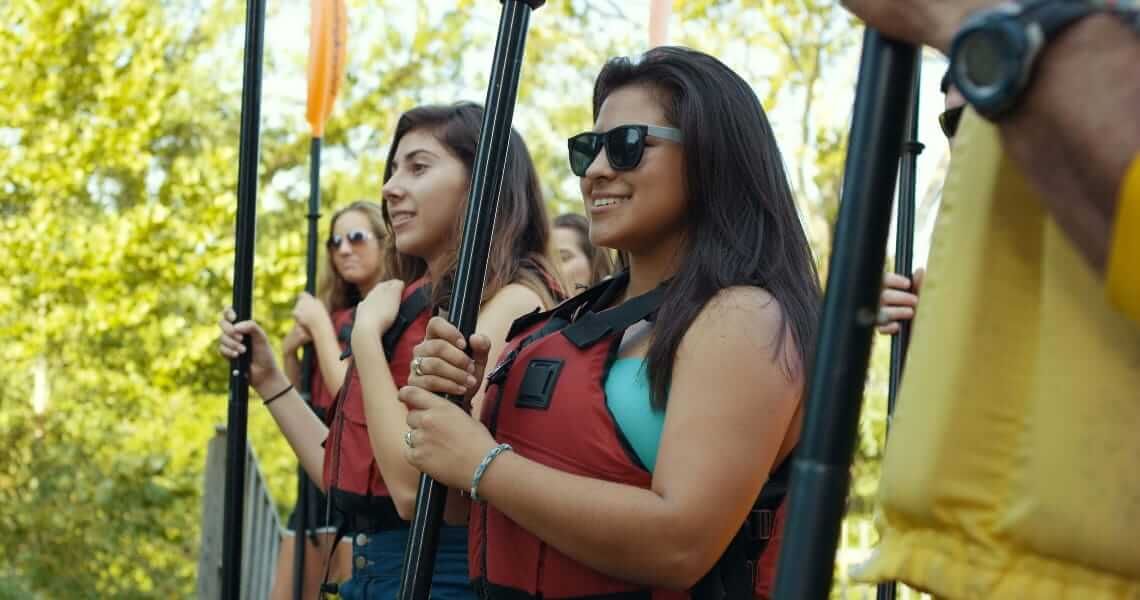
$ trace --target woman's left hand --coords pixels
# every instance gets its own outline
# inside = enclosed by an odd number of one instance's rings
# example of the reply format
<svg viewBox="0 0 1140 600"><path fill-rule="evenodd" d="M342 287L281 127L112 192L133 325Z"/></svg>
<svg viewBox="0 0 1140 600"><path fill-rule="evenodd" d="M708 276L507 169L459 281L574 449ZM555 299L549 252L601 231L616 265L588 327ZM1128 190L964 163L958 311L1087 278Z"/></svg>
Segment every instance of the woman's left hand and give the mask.
<svg viewBox="0 0 1140 600"><path fill-rule="evenodd" d="M409 463L449 487L466 490L470 488L474 471L487 453L497 444L485 426L449 400L418 387L406 386L399 391L398 398L408 407L407 423L411 431L405 438L405 456Z"/></svg>
<svg viewBox="0 0 1140 600"><path fill-rule="evenodd" d="M393 324L398 313L405 284L402 280L392 279L376 284L365 298L357 305L353 330L353 335L380 336Z"/></svg>

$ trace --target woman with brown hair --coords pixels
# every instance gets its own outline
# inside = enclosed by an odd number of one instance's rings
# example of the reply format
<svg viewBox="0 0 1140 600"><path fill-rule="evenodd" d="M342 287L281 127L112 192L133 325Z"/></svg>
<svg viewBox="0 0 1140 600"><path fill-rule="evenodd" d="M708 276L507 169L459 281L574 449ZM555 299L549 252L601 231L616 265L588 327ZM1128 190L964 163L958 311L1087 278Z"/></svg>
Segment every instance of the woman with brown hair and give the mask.
<svg viewBox="0 0 1140 600"><path fill-rule="evenodd" d="M552 233L556 249L561 263L560 267L563 276L570 288L570 292L575 295L611 275L614 269L614 262L608 249L596 246L591 243L589 235L589 222L585 216L574 213L568 213L557 216L554 220Z"/></svg>
<svg viewBox="0 0 1140 600"><path fill-rule="evenodd" d="M351 337L352 362L345 367L344 384L326 424L301 413L299 398L262 348L264 336L253 323L223 324L223 354L231 358L242 353L241 334L253 337L250 382L265 400L308 471L329 490L334 506L344 512L353 535L353 577L339 588L342 599L394 598L420 473L404 460L406 410L397 397L397 390L406 383L410 371L420 372L421 363L412 361L412 350L423 338L428 316L447 303L483 111L477 104L462 103L445 106L422 106L403 114L398 123L385 172L383 194L387 274L393 278L373 286L357 307ZM512 131L477 331L502 341L511 323L522 315L552 306L563 295L549 254L550 228L534 167L522 138ZM467 576L467 527L446 527L441 531L431 594L437 600L474 598ZM489 349L493 357L501 345Z"/></svg>

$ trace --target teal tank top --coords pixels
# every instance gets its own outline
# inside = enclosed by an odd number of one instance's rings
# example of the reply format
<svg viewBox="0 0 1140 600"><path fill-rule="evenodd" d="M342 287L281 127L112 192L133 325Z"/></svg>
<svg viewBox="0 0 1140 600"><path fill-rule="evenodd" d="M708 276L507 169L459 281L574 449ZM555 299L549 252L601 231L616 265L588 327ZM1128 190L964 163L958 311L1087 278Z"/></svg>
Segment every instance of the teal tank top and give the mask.
<svg viewBox="0 0 1140 600"><path fill-rule="evenodd" d="M656 410L650 404L650 389L644 357L617 358L607 375L604 385L607 406L619 430L624 436L645 468L652 473L654 468L665 418L665 410Z"/></svg>

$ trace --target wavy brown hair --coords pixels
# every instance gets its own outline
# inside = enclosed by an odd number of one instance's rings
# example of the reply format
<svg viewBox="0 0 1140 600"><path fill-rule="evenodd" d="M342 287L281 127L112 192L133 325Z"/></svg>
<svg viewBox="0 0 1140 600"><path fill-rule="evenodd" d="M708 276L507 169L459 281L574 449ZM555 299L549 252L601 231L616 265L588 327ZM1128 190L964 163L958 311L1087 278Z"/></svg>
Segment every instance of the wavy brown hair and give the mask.
<svg viewBox="0 0 1140 600"><path fill-rule="evenodd" d="M356 305L363 299L358 287L344 279L336 270L331 252L326 247L323 251L325 256L322 266L317 289L319 298L329 310L330 314ZM368 219L371 231L379 243L382 253L387 254L385 238L391 238L386 232L385 215L380 205L373 201L357 200L336 211L330 219L328 231L331 238L337 221L344 214L354 211L361 213ZM388 272L388 262L383 255L380 262L382 272ZM389 278L385 273L377 280L383 280Z"/></svg>
<svg viewBox="0 0 1140 600"><path fill-rule="evenodd" d="M488 258L482 301L490 299L508 284L519 283L537 293L548 308L562 299L565 289L552 259L550 228L542 192L530 154L521 136L512 127L505 169L494 226L495 230ZM415 108L401 115L391 144L383 178L386 183L393 174L397 148L402 138L413 130L428 131L450 152L463 163L470 179L483 117L483 108L475 103L463 102L450 105L426 105ZM396 251L386 200L383 204L383 215L388 234L385 242L387 266L392 275L409 283L428 274L426 260ZM437 307L446 307L457 263L456 253L465 215L466 199L461 207L452 239L457 241L455 247L449 249L450 255L445 273L433 274L433 304Z"/></svg>
<svg viewBox="0 0 1140 600"><path fill-rule="evenodd" d="M589 223L585 216L575 213L567 213L555 217L553 227L568 229L574 232L578 241L579 248L585 256L590 266L590 285L595 284L614 273L614 262L609 249L591 244L589 237Z"/></svg>

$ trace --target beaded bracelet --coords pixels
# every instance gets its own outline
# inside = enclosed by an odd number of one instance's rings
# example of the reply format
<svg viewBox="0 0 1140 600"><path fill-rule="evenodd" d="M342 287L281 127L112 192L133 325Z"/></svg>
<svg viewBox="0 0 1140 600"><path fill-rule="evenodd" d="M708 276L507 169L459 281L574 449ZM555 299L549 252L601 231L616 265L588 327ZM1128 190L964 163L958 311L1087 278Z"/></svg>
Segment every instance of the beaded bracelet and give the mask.
<svg viewBox="0 0 1140 600"><path fill-rule="evenodd" d="M470 496L472 501L477 502L482 502L477 493L478 486L486 470L492 461L500 454L505 451L513 450L509 444L502 443L491 449L485 456L474 472L470 490Z"/></svg>

